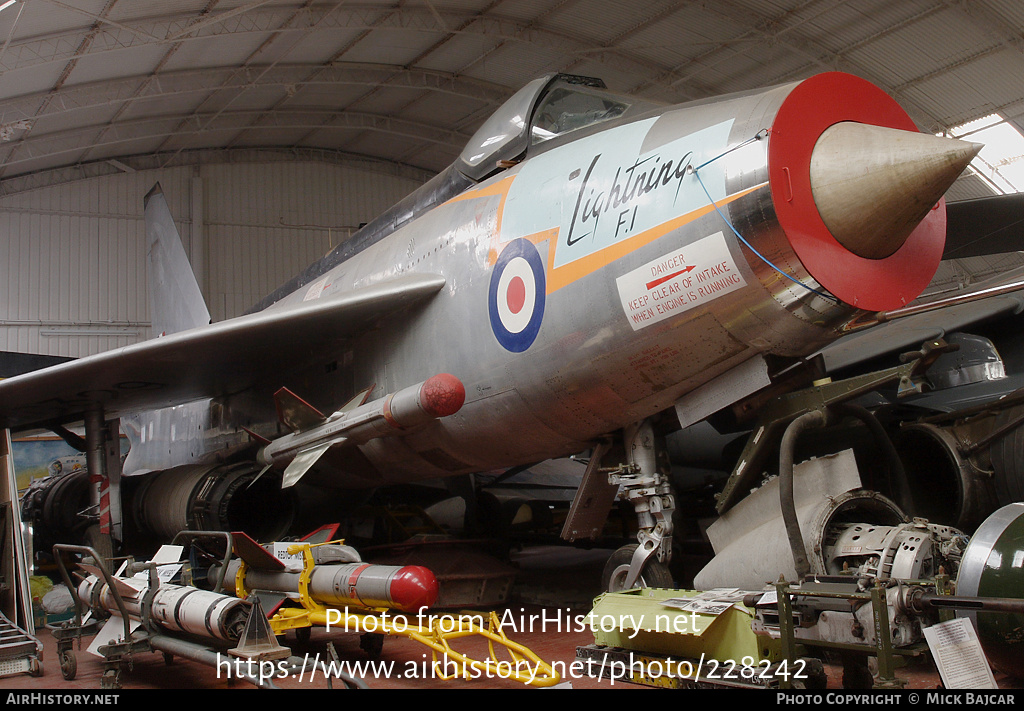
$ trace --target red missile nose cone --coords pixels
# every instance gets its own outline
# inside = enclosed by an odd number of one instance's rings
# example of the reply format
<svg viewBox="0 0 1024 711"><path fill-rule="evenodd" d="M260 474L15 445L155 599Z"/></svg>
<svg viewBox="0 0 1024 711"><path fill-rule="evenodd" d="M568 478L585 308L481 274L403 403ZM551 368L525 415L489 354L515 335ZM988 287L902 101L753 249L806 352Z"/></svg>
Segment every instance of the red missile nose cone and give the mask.
<svg viewBox="0 0 1024 711"><path fill-rule="evenodd" d="M395 608L407 612L418 612L423 609L431 607L437 600L439 592L438 582L432 571L422 566L411 565L403 567L396 572L390 586L390 595L392 604Z"/></svg>
<svg viewBox="0 0 1024 711"><path fill-rule="evenodd" d="M465 388L462 382L454 376L446 373L442 373L434 376L425 381L420 394L422 408L431 415L438 418L452 415L460 410L465 401Z"/></svg>

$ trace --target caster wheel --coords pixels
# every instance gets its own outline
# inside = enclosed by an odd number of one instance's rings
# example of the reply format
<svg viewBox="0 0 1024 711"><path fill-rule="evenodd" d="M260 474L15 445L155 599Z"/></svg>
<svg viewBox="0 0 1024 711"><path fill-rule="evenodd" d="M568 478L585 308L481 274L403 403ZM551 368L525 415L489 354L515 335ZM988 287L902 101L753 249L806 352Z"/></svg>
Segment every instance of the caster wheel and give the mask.
<svg viewBox="0 0 1024 711"><path fill-rule="evenodd" d="M360 649L367 653L373 659L379 659L382 653L384 641L383 635L367 633L360 636Z"/></svg>
<svg viewBox="0 0 1024 711"><path fill-rule="evenodd" d="M72 650L63 650L58 652L58 659L62 675L64 679L69 681L75 679L77 672L77 660L75 654Z"/></svg>
<svg viewBox="0 0 1024 711"><path fill-rule="evenodd" d="M118 690L121 688L120 675L120 670L109 670L104 671L100 683L101 689L108 690Z"/></svg>

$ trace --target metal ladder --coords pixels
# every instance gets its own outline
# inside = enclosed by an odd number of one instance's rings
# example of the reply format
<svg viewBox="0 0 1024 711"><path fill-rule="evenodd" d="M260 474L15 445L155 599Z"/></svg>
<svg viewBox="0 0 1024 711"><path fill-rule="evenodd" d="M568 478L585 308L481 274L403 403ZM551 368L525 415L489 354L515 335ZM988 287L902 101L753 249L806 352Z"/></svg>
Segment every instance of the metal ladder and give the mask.
<svg viewBox="0 0 1024 711"><path fill-rule="evenodd" d="M28 673L34 676L41 675L41 662L43 647L39 640L14 624L0 612L0 676L5 676L21 673Z"/></svg>

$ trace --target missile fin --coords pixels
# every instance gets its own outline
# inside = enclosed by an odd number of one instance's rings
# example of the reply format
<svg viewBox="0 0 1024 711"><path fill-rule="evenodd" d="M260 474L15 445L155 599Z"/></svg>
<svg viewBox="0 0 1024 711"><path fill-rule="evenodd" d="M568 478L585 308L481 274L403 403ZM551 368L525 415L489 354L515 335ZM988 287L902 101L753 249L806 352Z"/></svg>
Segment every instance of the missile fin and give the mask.
<svg viewBox="0 0 1024 711"><path fill-rule="evenodd" d="M116 577L112 577L113 585L121 596L126 598L133 599L138 596L140 589L132 585L122 578ZM98 567L83 563L79 563L79 567L101 580L105 580L102 570Z"/></svg>
<svg viewBox="0 0 1024 711"><path fill-rule="evenodd" d="M259 443L264 446L271 443L271 440L266 438L250 429L243 426L241 428L249 435L251 439Z"/></svg>
<svg viewBox="0 0 1024 711"><path fill-rule="evenodd" d="M322 543L336 540L340 524L336 523L332 524L326 524L303 536L300 540L311 544Z"/></svg>
<svg viewBox="0 0 1024 711"><path fill-rule="evenodd" d="M250 567L256 570L279 572L285 569L284 563L278 559L247 534L243 532L233 532L232 537L234 552L239 557Z"/></svg>
<svg viewBox="0 0 1024 711"><path fill-rule="evenodd" d="M274 395L279 420L292 431L301 431L322 423L327 418L320 411L286 388L281 388Z"/></svg>
<svg viewBox="0 0 1024 711"><path fill-rule="evenodd" d="M268 470L272 467L272 464L266 464L261 470L249 483L246 487L247 489L253 486L262 476Z"/></svg>
<svg viewBox="0 0 1024 711"><path fill-rule="evenodd" d="M356 395L341 408L340 408L339 412L348 412L359 406L365 404L370 394L376 386L372 384L370 387L365 389Z"/></svg>
<svg viewBox="0 0 1024 711"><path fill-rule="evenodd" d="M291 462L286 469L283 476L282 488L286 488L291 486L298 482L305 473L317 462L324 452L333 445L345 441L344 438L338 438L340 439L325 443L300 451Z"/></svg>

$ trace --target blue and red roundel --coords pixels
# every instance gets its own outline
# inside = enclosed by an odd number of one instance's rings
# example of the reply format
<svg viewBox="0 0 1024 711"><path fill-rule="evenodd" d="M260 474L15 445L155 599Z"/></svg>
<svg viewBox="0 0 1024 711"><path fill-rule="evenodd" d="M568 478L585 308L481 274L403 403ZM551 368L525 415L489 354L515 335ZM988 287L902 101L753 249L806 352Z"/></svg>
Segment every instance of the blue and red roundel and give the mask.
<svg viewBox="0 0 1024 711"><path fill-rule="evenodd" d="M499 342L507 350L518 353L527 350L538 335L544 313L546 284L543 262L534 245L526 239L516 239L507 245L500 254L491 277L488 300L488 309L492 331Z"/></svg>

